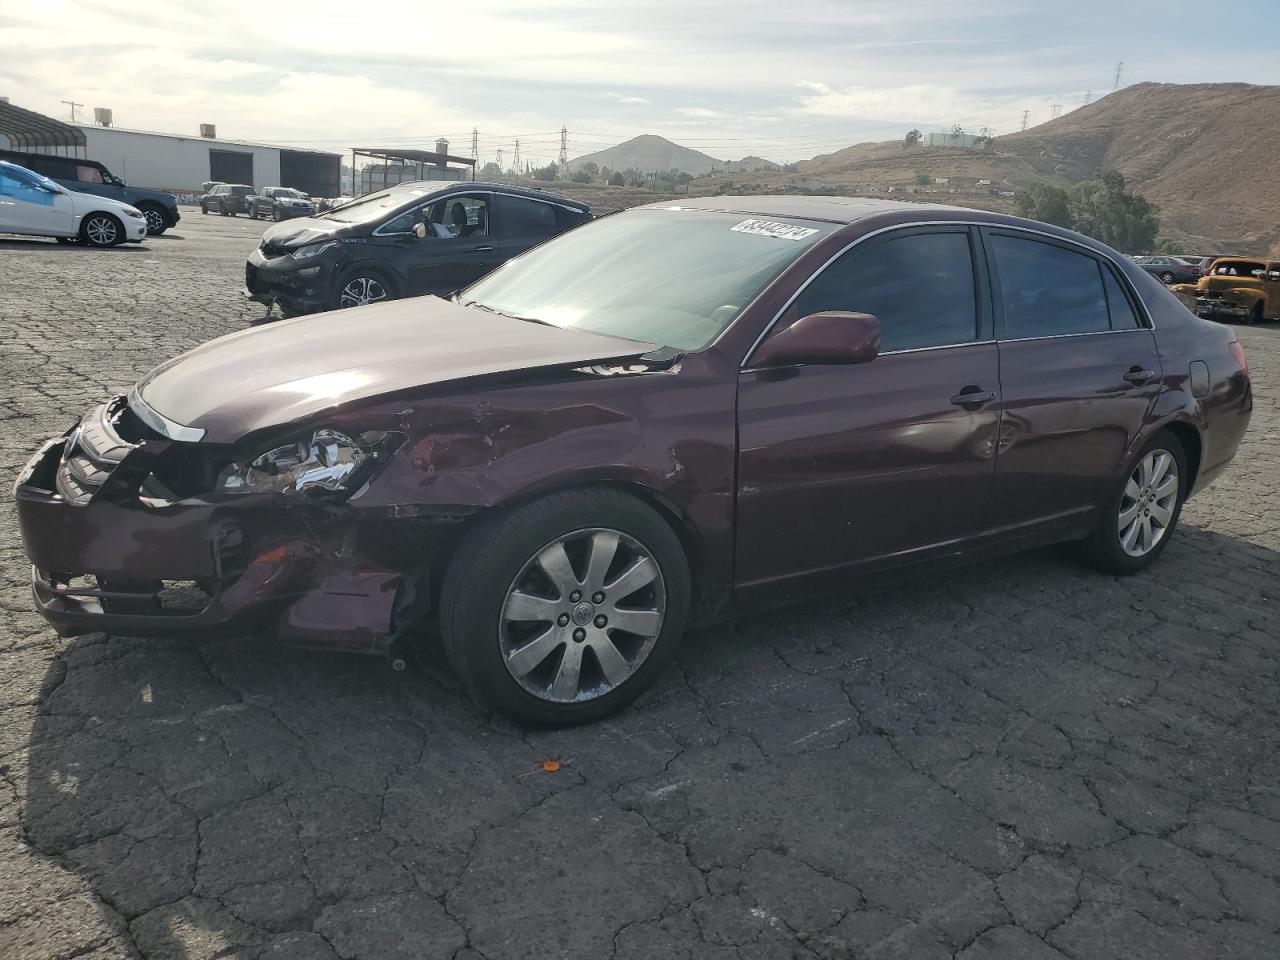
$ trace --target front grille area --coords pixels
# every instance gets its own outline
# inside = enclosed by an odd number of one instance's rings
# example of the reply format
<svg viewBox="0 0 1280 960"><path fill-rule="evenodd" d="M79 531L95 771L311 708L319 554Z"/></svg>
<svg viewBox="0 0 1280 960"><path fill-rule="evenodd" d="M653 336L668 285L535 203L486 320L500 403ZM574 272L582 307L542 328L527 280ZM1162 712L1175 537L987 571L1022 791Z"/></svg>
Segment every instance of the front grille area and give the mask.
<svg viewBox="0 0 1280 960"><path fill-rule="evenodd" d="M92 407L69 436L56 475L56 491L67 501L80 505L87 504L124 460L138 446L119 435L126 407L123 397ZM131 428L135 425L126 421Z"/></svg>
<svg viewBox="0 0 1280 960"><path fill-rule="evenodd" d="M44 602L58 601L82 612L163 616L189 616L201 613L208 608L219 592L218 585L192 580L128 580L90 575L48 574L40 571L35 581L36 592Z"/></svg>

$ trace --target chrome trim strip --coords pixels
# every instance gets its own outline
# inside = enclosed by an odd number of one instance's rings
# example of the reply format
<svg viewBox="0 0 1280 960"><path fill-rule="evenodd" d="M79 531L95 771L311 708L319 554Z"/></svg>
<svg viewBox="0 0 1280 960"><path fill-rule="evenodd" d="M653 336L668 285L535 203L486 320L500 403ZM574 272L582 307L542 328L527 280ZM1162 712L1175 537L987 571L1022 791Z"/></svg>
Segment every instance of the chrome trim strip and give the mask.
<svg viewBox="0 0 1280 960"><path fill-rule="evenodd" d="M182 425L170 420L150 407L141 397L136 384L128 393L128 407L147 426L169 439L184 442L199 442L205 435L207 430Z"/></svg>
<svg viewBox="0 0 1280 960"><path fill-rule="evenodd" d="M744 364L773 328L781 317L810 284L838 259L854 247L872 238L891 231L919 227L943 226L984 227L989 229L1027 233L1045 237L1052 240L1074 246L1088 253L1106 260L1114 266L1128 285L1145 316L1148 325L1134 330L1155 331L1154 320L1142 297L1128 280L1118 260L1107 253L1097 250L1069 238L1028 227L981 221L959 220L932 220L900 223L880 228L857 238L844 246L813 272L783 305L752 344L740 361L740 369L747 370ZM1052 339L1058 336L1078 336L1095 334L1070 334L1028 339ZM1109 331L1100 333L1126 333L1130 330ZM1016 342L997 338L994 342ZM883 355L903 351L891 351Z"/></svg>

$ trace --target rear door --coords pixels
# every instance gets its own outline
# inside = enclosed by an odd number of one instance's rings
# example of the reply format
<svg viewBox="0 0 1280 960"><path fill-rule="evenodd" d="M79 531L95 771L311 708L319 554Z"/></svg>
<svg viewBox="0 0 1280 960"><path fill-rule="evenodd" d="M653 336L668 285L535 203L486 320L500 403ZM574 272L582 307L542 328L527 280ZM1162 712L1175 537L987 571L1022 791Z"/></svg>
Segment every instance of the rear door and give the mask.
<svg viewBox="0 0 1280 960"><path fill-rule="evenodd" d="M1154 336L1130 286L1107 259L1075 244L1025 232L983 228L990 259L1003 404L999 459L992 505L994 526L1009 528L1050 521L1080 521L1114 492L1111 488L1145 422L1160 389L1161 370Z"/></svg>
<svg viewBox="0 0 1280 960"><path fill-rule="evenodd" d="M545 201L505 194L499 194L495 197L498 216L499 247L489 255L487 266L489 270L555 235L560 229L555 205Z"/></svg>
<svg viewBox="0 0 1280 960"><path fill-rule="evenodd" d="M990 330L985 271L975 271L976 231L961 225L904 229L858 244L820 271L777 322L785 325L807 314L831 310L875 313L882 323L881 353L873 362L857 365L808 365L741 371L739 383L739 464L736 583L746 586L867 563L900 564L923 558L980 532L984 527L994 472L999 409L997 349Z"/></svg>

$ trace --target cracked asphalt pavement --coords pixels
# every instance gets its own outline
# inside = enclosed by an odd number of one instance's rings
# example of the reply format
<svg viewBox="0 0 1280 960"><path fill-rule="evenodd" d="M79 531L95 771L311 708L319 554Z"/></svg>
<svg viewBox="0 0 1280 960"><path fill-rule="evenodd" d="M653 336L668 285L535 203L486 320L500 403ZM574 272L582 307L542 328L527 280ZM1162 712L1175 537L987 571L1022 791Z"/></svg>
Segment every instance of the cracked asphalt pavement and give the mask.
<svg viewBox="0 0 1280 960"><path fill-rule="evenodd" d="M1042 551L863 595L849 594L694 634L658 687L617 718L585 728L530 734L476 709L435 656L402 674L373 659L280 648L261 640L198 643L95 635L60 641L33 612L11 501L0 513L0 958L623 958L935 958L1051 960L1280 957L1280 704L1277 699L1279 619L1280 328L1240 328L1258 393L1252 430L1228 474L1187 507L1172 547L1149 573L1125 580L1092 573L1059 549ZM0 239L0 451L4 489L40 439L59 433L91 403L123 390L160 359L244 325L258 313L240 300L243 263L262 226L190 212L170 235L114 252Z"/></svg>

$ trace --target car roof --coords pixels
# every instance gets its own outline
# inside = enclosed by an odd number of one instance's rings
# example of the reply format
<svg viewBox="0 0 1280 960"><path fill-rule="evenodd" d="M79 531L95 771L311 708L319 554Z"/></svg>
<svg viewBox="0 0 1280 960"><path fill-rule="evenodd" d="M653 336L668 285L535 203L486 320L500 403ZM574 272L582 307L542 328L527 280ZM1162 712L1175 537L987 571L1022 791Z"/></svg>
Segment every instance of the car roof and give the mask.
<svg viewBox="0 0 1280 960"><path fill-rule="evenodd" d="M502 192L535 199L564 204L584 211L590 211L588 203L547 190L497 182L479 181L452 181L418 180L389 185L386 190L393 191L400 187L416 186L420 188L424 184L430 184L440 193L452 189L467 192L474 190Z"/></svg>
<svg viewBox="0 0 1280 960"><path fill-rule="evenodd" d="M770 195L718 196L695 198L682 198L649 204L644 208L659 209L690 209L770 216L786 216L845 224L878 214L908 211L928 210L931 215L951 213L965 217L972 216L975 211L971 209L934 204L876 198L774 194Z"/></svg>

